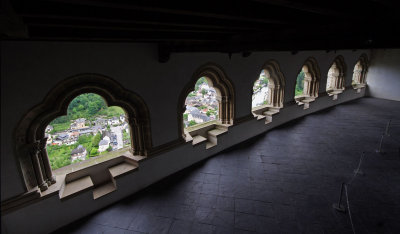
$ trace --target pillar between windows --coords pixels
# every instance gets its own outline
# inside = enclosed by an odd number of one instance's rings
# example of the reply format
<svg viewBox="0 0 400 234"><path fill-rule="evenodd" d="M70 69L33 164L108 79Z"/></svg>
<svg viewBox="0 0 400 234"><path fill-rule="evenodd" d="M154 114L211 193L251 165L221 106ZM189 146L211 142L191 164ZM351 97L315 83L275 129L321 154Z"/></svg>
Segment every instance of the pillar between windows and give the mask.
<svg viewBox="0 0 400 234"><path fill-rule="evenodd" d="M52 170L51 168L49 159L47 153L46 147L47 141L47 137L45 138L43 138L37 142L39 142L39 156L41 160L43 167L44 171L43 175L48 185L49 186L55 183L56 183L56 179L54 175L52 174Z"/></svg>
<svg viewBox="0 0 400 234"><path fill-rule="evenodd" d="M37 179L37 184L41 191L44 191L48 189L48 185L43 176L43 172L42 172L40 160L39 156L40 150L40 143L38 140L30 145L30 149L29 149L33 167L35 171L36 181Z"/></svg>

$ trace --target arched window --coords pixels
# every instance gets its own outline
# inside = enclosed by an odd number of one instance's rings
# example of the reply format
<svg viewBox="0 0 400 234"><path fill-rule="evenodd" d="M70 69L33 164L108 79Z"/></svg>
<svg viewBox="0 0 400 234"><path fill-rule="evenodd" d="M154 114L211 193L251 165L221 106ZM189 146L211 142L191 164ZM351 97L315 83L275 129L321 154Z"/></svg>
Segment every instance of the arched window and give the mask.
<svg viewBox="0 0 400 234"><path fill-rule="evenodd" d="M194 73L190 82L185 87L180 96L178 104L178 130L180 134L186 142L191 141L194 145L203 142L207 142L207 148L211 147L216 145L216 136L227 131L227 127L233 124L234 114L234 91L232 83L228 80L222 69L217 65L209 63L201 67ZM189 126L191 121L198 125Z"/></svg>
<svg viewBox="0 0 400 234"><path fill-rule="evenodd" d="M362 87L363 89L366 85L366 75L368 67L368 59L366 55L364 54L362 55L361 55L354 68L353 73L352 81L352 85L355 90L356 88L359 93Z"/></svg>
<svg viewBox="0 0 400 234"><path fill-rule="evenodd" d="M280 70L278 63L272 60L264 64L263 68L259 77L254 83L253 87L252 100L252 113L257 119L261 119L266 118L266 123L270 123L272 120L272 115L279 112L279 108L283 107L285 81L283 75Z"/></svg>
<svg viewBox="0 0 400 234"><path fill-rule="evenodd" d="M344 62L344 60L342 56L337 56L334 61L328 72L327 79L326 90L328 94L328 95L333 96L333 99L336 100L338 94L342 93L345 88L345 76L346 66Z"/></svg>
<svg viewBox="0 0 400 234"><path fill-rule="evenodd" d="M183 119L185 128L194 126L201 123L205 123L213 121L217 121L219 116L219 103L217 97L220 92L218 92L213 87L208 85L207 77L202 77L196 82L194 90L189 93L185 101L186 109L183 115Z"/></svg>
<svg viewBox="0 0 400 234"><path fill-rule="evenodd" d="M47 154L49 158L50 165L55 174L64 174L69 171L75 170L121 155L125 150L130 150L131 144L130 128L128 122L128 117L123 109L117 106L108 107L104 99L99 95L92 93L86 93L75 97L70 103L67 110L67 115L59 117L50 122L45 131L47 140L46 147Z"/></svg>
<svg viewBox="0 0 400 234"><path fill-rule="evenodd" d="M318 96L319 85L320 79L320 71L317 62L314 58L308 58L303 65L301 70L298 75L296 80L295 93L295 101L300 105L304 105L304 109L307 109L309 107L309 103L315 100Z"/></svg>
<svg viewBox="0 0 400 234"><path fill-rule="evenodd" d="M55 180L46 148L48 138L46 138L46 127L48 132L47 134L51 132L49 125L53 121L58 117L67 115L69 104L82 94L90 93L99 95L104 99L108 106L120 106L125 112L125 117L130 130L132 154L145 156L151 151L150 119L149 112L144 102L139 96L132 92L125 89L115 81L107 77L95 74L83 74L77 76L71 77L61 82L47 94L46 98L39 104L29 111L21 120L16 130L16 152L27 191L31 190L38 186L42 192L55 182ZM84 126L90 125L90 122L75 119L70 126L71 130L76 130ZM84 145L79 149L78 144L76 152L83 151ZM77 109L81 110L84 105L78 104Z"/></svg>

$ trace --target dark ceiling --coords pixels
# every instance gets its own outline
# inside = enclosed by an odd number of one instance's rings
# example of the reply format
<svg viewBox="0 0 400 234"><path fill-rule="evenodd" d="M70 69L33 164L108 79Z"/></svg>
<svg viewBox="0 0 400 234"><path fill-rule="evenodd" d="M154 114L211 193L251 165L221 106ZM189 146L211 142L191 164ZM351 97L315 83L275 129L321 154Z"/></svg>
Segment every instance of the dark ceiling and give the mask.
<svg viewBox="0 0 400 234"><path fill-rule="evenodd" d="M182 2L166 1L90 0L7 0L2 9L2 32L2 39L33 40L91 41L105 41L144 42L157 43L161 52L167 55L171 52L204 51L212 51L248 54L253 51L278 50L289 50L293 51L321 49L325 50L400 47L400 5L400 1L378 0L338 0L334 1L314 0L240 0L232 1L216 0L186 1Z"/></svg>

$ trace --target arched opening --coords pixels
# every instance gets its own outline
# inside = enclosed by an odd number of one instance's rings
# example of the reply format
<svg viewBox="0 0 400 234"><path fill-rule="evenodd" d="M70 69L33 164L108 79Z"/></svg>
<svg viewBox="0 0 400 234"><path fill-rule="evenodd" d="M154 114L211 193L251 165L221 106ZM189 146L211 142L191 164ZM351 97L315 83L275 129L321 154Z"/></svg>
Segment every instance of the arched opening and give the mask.
<svg viewBox="0 0 400 234"><path fill-rule="evenodd" d="M94 93L85 93L76 97L68 104L67 115L58 117L50 122L46 128L46 149L49 159L51 168L54 174L64 174L69 171L75 171L81 168L113 158L120 155L131 147L131 131L128 122L128 117L123 109L117 106L107 106L106 102L101 96Z"/></svg>
<svg viewBox="0 0 400 234"><path fill-rule="evenodd" d="M315 100L318 96L319 85L320 79L320 71L317 63L314 58L308 58L302 67L301 71L299 72L296 80L295 93L295 101L300 105L304 105L304 109L307 109L309 107L309 103Z"/></svg>
<svg viewBox="0 0 400 234"><path fill-rule="evenodd" d="M263 68L258 79L254 83L253 87L252 100L252 111L253 115L259 119L266 118L266 123L270 123L272 120L272 115L279 112L279 108L283 107L285 81L283 75L280 71L279 64L275 61L271 60L264 64Z"/></svg>
<svg viewBox="0 0 400 234"><path fill-rule="evenodd" d="M39 187L41 191L46 190L50 185L55 183L56 178L53 174L51 163L47 154L46 146L48 139L45 135L54 130L47 126L61 116L67 116L61 118L68 118L68 108L76 99L79 95L86 94L99 95L105 102L109 106L119 106L124 110L125 116L125 121L128 123L131 142L131 150L132 154L146 156L151 150L152 145L151 140L150 121L150 117L148 109L144 102L139 96L132 92L127 90L110 78L101 75L93 74L83 74L68 78L58 84L48 93L43 101L27 112L21 120L15 132L15 142L16 152L20 166L22 176L25 182L27 191ZM84 126L90 125L90 123L85 121L75 121L73 127L70 122L63 125L71 124L68 128L74 131ZM80 110L84 110L86 106L78 104L76 108ZM97 108L94 103L91 110L89 105L87 111L93 111ZM81 147L77 152L83 151Z"/></svg>
<svg viewBox="0 0 400 234"><path fill-rule="evenodd" d="M191 141L194 145L203 142L207 142L207 148L217 145L216 140L217 135L227 132L227 127L233 124L234 114L233 110L234 106L234 92L232 83L227 78L222 69L217 65L209 63L201 67L194 73L190 82L186 85L179 98L178 105L178 132L186 142Z"/></svg>
<svg viewBox="0 0 400 234"><path fill-rule="evenodd" d="M219 103L217 99L218 93L208 82L206 77L202 77L198 79L195 85L194 91L190 92L186 98L185 103L186 109L183 115L183 120L185 128L192 127L198 124L206 123L211 121L216 122L219 116Z"/></svg>
<svg viewBox="0 0 400 234"><path fill-rule="evenodd" d="M336 57L329 70L328 71L327 77L326 90L329 96L333 96L333 99L336 100L338 95L338 94L342 93L345 88L345 76L346 66L344 62L344 60L342 56L337 56L339 57Z"/></svg>
<svg viewBox="0 0 400 234"><path fill-rule="evenodd" d="M359 93L362 87L363 89L366 85L366 75L368 67L368 59L366 55L364 54L363 54L357 62L353 70L352 83L352 85L355 90L356 88Z"/></svg>

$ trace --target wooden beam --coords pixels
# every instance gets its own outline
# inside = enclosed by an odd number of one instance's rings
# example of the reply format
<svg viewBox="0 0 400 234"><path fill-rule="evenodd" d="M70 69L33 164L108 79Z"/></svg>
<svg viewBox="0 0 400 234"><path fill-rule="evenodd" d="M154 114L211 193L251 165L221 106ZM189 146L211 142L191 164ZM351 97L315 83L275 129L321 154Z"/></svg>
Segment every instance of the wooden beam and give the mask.
<svg viewBox="0 0 400 234"><path fill-rule="evenodd" d="M121 3L107 2L101 2L93 0L82 0L78 1L72 0L44 0L44 1L61 3L73 5L77 5L97 7L118 9L133 10L149 12L156 13L163 13L177 15L192 16L199 17L220 19L225 20L247 22L270 24L283 25L290 24L294 24L299 23L295 21L291 21L280 19L276 19L256 18L225 14L217 13L199 12L191 10L179 9L174 9L158 7L140 6L132 4Z"/></svg>
<svg viewBox="0 0 400 234"><path fill-rule="evenodd" d="M156 21L134 20L104 18L87 17L63 15L53 15L31 14L24 13L19 15L25 18L38 19L63 20L84 21L89 22L108 23L112 23L121 24L119 23L127 24L150 25L157 26L180 27L208 29L214 29L223 30L225 29L243 31L253 31L262 30L262 28L258 27L251 26L247 27L243 27L231 25L220 25L198 24L183 22L176 22Z"/></svg>

